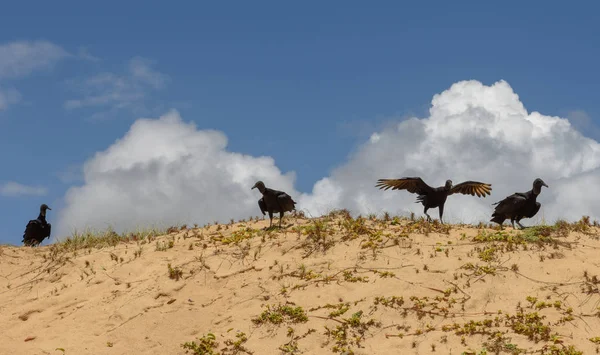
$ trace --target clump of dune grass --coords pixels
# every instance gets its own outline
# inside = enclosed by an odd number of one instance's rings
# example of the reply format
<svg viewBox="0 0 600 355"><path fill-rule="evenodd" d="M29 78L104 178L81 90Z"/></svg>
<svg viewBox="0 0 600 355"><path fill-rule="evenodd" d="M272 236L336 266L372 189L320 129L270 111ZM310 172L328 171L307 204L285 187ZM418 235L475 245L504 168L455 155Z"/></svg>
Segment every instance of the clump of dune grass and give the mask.
<svg viewBox="0 0 600 355"><path fill-rule="evenodd" d="M518 244L526 244L530 243L537 244L555 244L560 243L558 239L566 237L571 229L571 226L565 222L561 222L551 226L545 225L532 226L516 232L503 230L491 231L481 230L472 240L476 242L502 242Z"/></svg>
<svg viewBox="0 0 600 355"><path fill-rule="evenodd" d="M87 229L83 231L74 231L72 235L63 240L57 242L51 245L50 248L59 251L71 252L83 249L89 249L94 248L98 249L106 247L113 247L123 242L137 242L141 244L145 244L151 242L155 237L167 234L167 228L139 228L134 231L127 231L120 233L115 232L111 226L106 229L98 231L99 230Z"/></svg>

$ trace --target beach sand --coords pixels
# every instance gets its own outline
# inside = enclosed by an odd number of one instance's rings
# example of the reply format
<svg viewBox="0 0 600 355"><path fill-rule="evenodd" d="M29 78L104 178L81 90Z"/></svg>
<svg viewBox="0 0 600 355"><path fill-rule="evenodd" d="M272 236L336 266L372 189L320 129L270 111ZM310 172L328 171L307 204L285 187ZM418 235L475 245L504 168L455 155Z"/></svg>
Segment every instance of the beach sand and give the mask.
<svg viewBox="0 0 600 355"><path fill-rule="evenodd" d="M483 226L429 224L421 219L363 218L353 219L341 212L315 219L285 216L283 230L263 231L270 221L266 219L200 228L171 230L167 235L142 240L121 242L113 246L99 244L76 249L60 243L36 248L0 246L0 354L186 354L182 344L214 336L214 350L205 354L486 354L517 354L523 351L553 354L576 354L566 349L595 355L600 343L599 291L600 259L600 228L584 223L516 231L506 226L503 232Z"/></svg>

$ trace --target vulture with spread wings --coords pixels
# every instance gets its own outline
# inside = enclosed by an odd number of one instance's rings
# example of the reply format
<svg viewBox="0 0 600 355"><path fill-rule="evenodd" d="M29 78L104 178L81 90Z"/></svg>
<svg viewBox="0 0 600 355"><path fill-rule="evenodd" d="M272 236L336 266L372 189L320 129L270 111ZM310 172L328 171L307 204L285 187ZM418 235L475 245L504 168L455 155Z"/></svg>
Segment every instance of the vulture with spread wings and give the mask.
<svg viewBox="0 0 600 355"><path fill-rule="evenodd" d="M440 222L443 224L442 218L444 209L444 205L448 196L457 193L481 197L491 194L491 184L474 181L466 181L456 185L453 185L451 180L447 180L445 185L440 187L434 188L428 185L419 177L406 177L398 179L379 179L375 186L383 190L406 190L411 193L415 193L418 195L417 199L417 203L422 203L424 207L424 212L429 222L433 219L427 214L428 208L439 208L439 212Z"/></svg>

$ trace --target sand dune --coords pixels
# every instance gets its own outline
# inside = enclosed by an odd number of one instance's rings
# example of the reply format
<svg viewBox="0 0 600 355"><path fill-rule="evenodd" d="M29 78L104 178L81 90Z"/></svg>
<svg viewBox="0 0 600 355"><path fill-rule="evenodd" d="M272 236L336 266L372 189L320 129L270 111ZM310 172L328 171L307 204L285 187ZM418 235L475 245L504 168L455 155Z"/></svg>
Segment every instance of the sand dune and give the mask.
<svg viewBox="0 0 600 355"><path fill-rule="evenodd" d="M109 247L101 239L84 247L63 243L37 248L0 246L0 354L186 354L183 344L195 341L197 354L486 354L502 353L595 354L600 343L600 296L598 291L600 268L600 228L585 222L517 231L507 227L503 232L484 226L442 226L420 220L360 218L355 220L341 212L317 219L286 217L286 230L262 231L269 219L200 228L171 230L168 235L119 242Z"/></svg>

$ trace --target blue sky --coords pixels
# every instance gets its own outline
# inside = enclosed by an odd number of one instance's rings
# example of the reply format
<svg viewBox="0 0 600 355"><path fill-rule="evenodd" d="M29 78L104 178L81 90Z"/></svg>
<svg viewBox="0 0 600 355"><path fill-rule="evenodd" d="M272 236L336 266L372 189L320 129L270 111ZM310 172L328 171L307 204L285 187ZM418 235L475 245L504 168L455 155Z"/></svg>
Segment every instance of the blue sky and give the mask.
<svg viewBox="0 0 600 355"><path fill-rule="evenodd" d="M600 80L598 64L600 26L594 17L599 5L589 3L509 2L496 3L466 2L423 2L402 5L398 2L305 2L293 4L273 1L208 4L104 1L95 4L78 2L44 3L23 1L4 5L0 23L0 46L18 42L46 41L69 53L46 67L21 75L0 77L0 91L18 92L18 99L0 111L0 156L4 165L0 173L0 185L9 181L46 188L45 196L21 194L0 196L0 243L19 243L27 221L36 217L40 203L50 204L49 222L64 203L63 197L70 186L81 184L77 172L80 165L121 138L139 117L158 117L174 107L186 121L194 121L199 129L217 129L227 134L229 150L254 156L271 155L282 172L296 171L298 192L310 192L314 183L344 161L357 145L389 121L411 115L426 116L433 96L460 80L476 79L487 85L502 79L508 81L528 110L565 117L577 112L593 121L600 115L597 85ZM96 104L85 105L85 98L110 93L114 96ZM151 75L132 79L132 67L152 70ZM105 78L104 86L90 87L91 78ZM596 139L594 129L584 132ZM105 85L124 85L118 90Z"/></svg>

